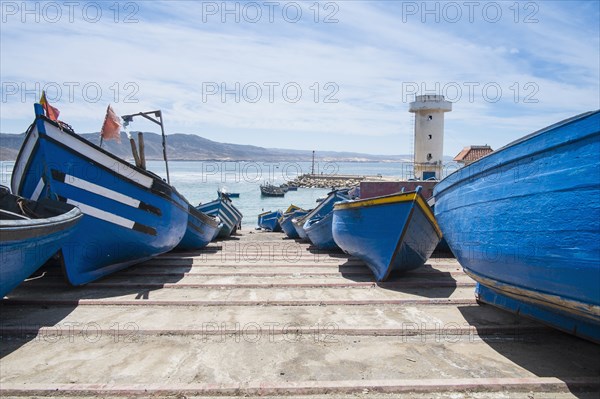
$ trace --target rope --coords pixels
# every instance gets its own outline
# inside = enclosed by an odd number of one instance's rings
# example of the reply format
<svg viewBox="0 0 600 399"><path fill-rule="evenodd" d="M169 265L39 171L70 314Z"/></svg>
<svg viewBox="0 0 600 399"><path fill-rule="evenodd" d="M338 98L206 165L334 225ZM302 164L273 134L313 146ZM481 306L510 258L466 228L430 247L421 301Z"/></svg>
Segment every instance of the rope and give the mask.
<svg viewBox="0 0 600 399"><path fill-rule="evenodd" d="M16 202L18 206L21 211L22 215L32 218L42 218L42 217L32 210L27 204L26 200L22 198L18 198Z"/></svg>

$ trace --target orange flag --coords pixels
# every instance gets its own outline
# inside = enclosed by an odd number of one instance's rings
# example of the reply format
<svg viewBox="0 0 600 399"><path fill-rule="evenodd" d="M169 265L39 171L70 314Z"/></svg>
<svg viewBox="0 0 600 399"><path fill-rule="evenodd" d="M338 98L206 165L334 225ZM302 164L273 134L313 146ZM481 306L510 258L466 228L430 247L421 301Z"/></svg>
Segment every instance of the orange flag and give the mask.
<svg viewBox="0 0 600 399"><path fill-rule="evenodd" d="M120 134L120 130L121 126L120 117L115 113L110 105L107 108L107 112L105 118L101 131L101 136L103 140L115 140L119 143L121 143Z"/></svg>
<svg viewBox="0 0 600 399"><path fill-rule="evenodd" d="M42 105L47 117L52 120L57 121L59 116L60 112L57 108L54 107L49 104L46 98L45 91L42 91L42 94L39 103Z"/></svg>

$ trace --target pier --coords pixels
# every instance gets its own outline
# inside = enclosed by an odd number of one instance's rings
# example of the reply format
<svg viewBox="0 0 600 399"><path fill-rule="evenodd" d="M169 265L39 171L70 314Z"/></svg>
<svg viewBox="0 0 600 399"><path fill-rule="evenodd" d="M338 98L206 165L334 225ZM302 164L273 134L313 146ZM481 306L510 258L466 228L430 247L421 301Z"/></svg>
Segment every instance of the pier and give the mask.
<svg viewBox="0 0 600 399"><path fill-rule="evenodd" d="M245 230L229 239L213 242L200 251L169 253L79 288L67 287L58 269L48 269L43 276L25 282L0 303L1 324L0 396L105 397L175 397L208 396L277 397L286 396L322 398L355 397L392 398L402 394L420 398L448 395L455 397L506 397L507 393L521 397L595 397L600 387L600 347L490 306L476 304L473 283L454 258L434 257L423 267L384 283L376 283L365 264L343 253L318 251L305 243L283 238L284 234Z"/></svg>

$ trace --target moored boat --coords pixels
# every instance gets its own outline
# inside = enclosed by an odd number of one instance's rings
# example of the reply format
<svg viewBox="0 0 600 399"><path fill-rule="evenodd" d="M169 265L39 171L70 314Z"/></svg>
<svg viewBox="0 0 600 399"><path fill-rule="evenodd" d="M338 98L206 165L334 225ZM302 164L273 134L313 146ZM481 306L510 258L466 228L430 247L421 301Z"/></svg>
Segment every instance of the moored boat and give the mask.
<svg viewBox="0 0 600 399"><path fill-rule="evenodd" d="M332 234L337 245L347 253L363 260L374 274L377 281L384 281L394 272L403 272L422 266L430 256L441 239L442 235L432 212L420 193L421 189L419 186L416 191L358 200L337 203L334 207L332 225Z"/></svg>
<svg viewBox="0 0 600 399"><path fill-rule="evenodd" d="M215 200L204 204L200 204L195 208L213 217L218 217L223 225L216 237L226 238L235 233L241 225L242 218L243 216L239 210L235 207L230 199L222 196Z"/></svg>
<svg viewBox="0 0 600 399"><path fill-rule="evenodd" d="M284 197L287 190L285 190L281 187L275 186L269 183L267 183L263 185L260 185L261 194L262 196L273 197Z"/></svg>
<svg viewBox="0 0 600 399"><path fill-rule="evenodd" d="M156 175L117 157L79 136L66 124L47 118L41 105L35 103L36 119L28 130L15 164L12 179L12 191L28 199L53 198L78 207L85 214L81 219L79 229L81 233L71 237L68 247L63 246L62 250L66 279L73 285L84 284L116 271L171 250L179 243L185 232L188 218L187 201L172 187Z"/></svg>
<svg viewBox="0 0 600 399"><path fill-rule="evenodd" d="M451 249L467 273L478 282L476 293L478 300L545 323L565 331L600 343L600 158L600 111L593 111L562 121L520 139L453 173L434 188L436 217Z"/></svg>
<svg viewBox="0 0 600 399"><path fill-rule="evenodd" d="M0 299L6 295L34 272L55 254L61 250L63 245L70 239L83 215L77 207L49 199L42 199L38 201L33 201L10 194L8 188L0 186Z"/></svg>
<svg viewBox="0 0 600 399"><path fill-rule="evenodd" d="M190 250L203 248L215 238L218 234L223 225L218 217L212 217L202 212L191 205L189 205L189 213L186 231L182 239L175 249L181 250Z"/></svg>
<svg viewBox="0 0 600 399"><path fill-rule="evenodd" d="M217 193L218 197L220 197L224 195L230 198L238 198L240 197L240 193L229 192L224 186L223 188L217 189Z"/></svg>

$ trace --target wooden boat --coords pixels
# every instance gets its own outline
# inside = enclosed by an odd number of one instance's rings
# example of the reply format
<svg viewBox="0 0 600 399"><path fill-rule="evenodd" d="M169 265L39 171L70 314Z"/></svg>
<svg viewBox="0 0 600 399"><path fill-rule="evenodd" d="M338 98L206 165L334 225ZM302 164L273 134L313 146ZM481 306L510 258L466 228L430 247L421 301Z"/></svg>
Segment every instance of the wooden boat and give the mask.
<svg viewBox="0 0 600 399"><path fill-rule="evenodd" d="M204 204L200 204L195 208L209 216L218 217L223 225L216 237L226 238L235 233L240 226L243 216L241 212L235 207L230 199L224 196L221 196L215 200Z"/></svg>
<svg viewBox="0 0 600 399"><path fill-rule="evenodd" d="M220 197L224 195L230 198L238 198L240 197L240 193L235 193L229 192L224 188L219 188L221 189L217 189L217 193L218 197Z"/></svg>
<svg viewBox="0 0 600 399"><path fill-rule="evenodd" d="M422 266L430 256L441 239L442 235L432 212L420 193L422 188L418 186L417 191L338 203L334 207L332 226L333 237L337 245L344 251L363 260L372 271L377 281L384 281L394 272L408 271Z"/></svg>
<svg viewBox="0 0 600 399"><path fill-rule="evenodd" d="M300 217L305 215L309 212L301 208L294 205L290 205L290 206L279 219L279 223L283 232L290 238L300 238L291 220L296 217Z"/></svg>
<svg viewBox="0 0 600 399"><path fill-rule="evenodd" d="M34 272L56 253L60 251L65 243L70 239L83 215L77 207L53 200L45 199L38 201L32 201L10 194L9 189L0 185L0 299L6 295Z"/></svg>
<svg viewBox="0 0 600 399"><path fill-rule="evenodd" d="M187 229L182 239L175 249L181 250L190 250L203 248L215 238L223 227L223 225L218 217L213 217L208 215L197 209L191 205L189 205L189 212Z"/></svg>
<svg viewBox="0 0 600 399"><path fill-rule="evenodd" d="M285 184L280 185L280 187L284 189L286 191L297 191L298 189L298 187L293 185Z"/></svg>
<svg viewBox="0 0 600 399"><path fill-rule="evenodd" d="M262 196L275 197L284 197L286 192L285 190L280 187L275 186L268 183L265 184L260 186L261 194Z"/></svg>
<svg viewBox="0 0 600 399"><path fill-rule="evenodd" d="M36 118L28 130L14 167L12 178L12 191L28 199L52 198L77 206L83 213L79 228L80 234L73 235L68 248L63 247L63 259L66 278L73 285L84 284L116 271L171 250L180 242L187 228L188 212L188 202L172 187L156 175L121 159L75 134L71 127L61 122L56 122L46 117L41 104L35 104Z"/></svg>
<svg viewBox="0 0 600 399"><path fill-rule="evenodd" d="M263 229L275 232L277 231L281 231L281 227L279 223L279 219L282 215L282 212L279 210L275 211L270 211L262 213L258 215L258 226Z"/></svg>
<svg viewBox="0 0 600 399"><path fill-rule="evenodd" d="M308 215L303 226L303 228L309 240L319 249L337 249L338 247L333 239L332 230L333 209L335 204L339 202L348 200L347 190L340 191L336 190L329 193L327 197L315 208Z"/></svg>
<svg viewBox="0 0 600 399"><path fill-rule="evenodd" d="M299 239L304 240L308 240L308 237L303 227L307 217L308 217L308 214L305 214L305 215L293 217L291 221L294 228L297 234Z"/></svg>
<svg viewBox="0 0 600 399"><path fill-rule="evenodd" d="M333 211L331 211L324 216L320 216L310 219L305 222L304 229L309 239L317 248L325 250L332 250L339 249L333 238L332 227L333 215Z"/></svg>
<svg viewBox="0 0 600 399"><path fill-rule="evenodd" d="M478 300L545 323L565 331L600 343L600 157L600 110L579 115L552 125L522 138L453 173L434 188L436 217L451 249L467 273L479 283L475 291Z"/></svg>

